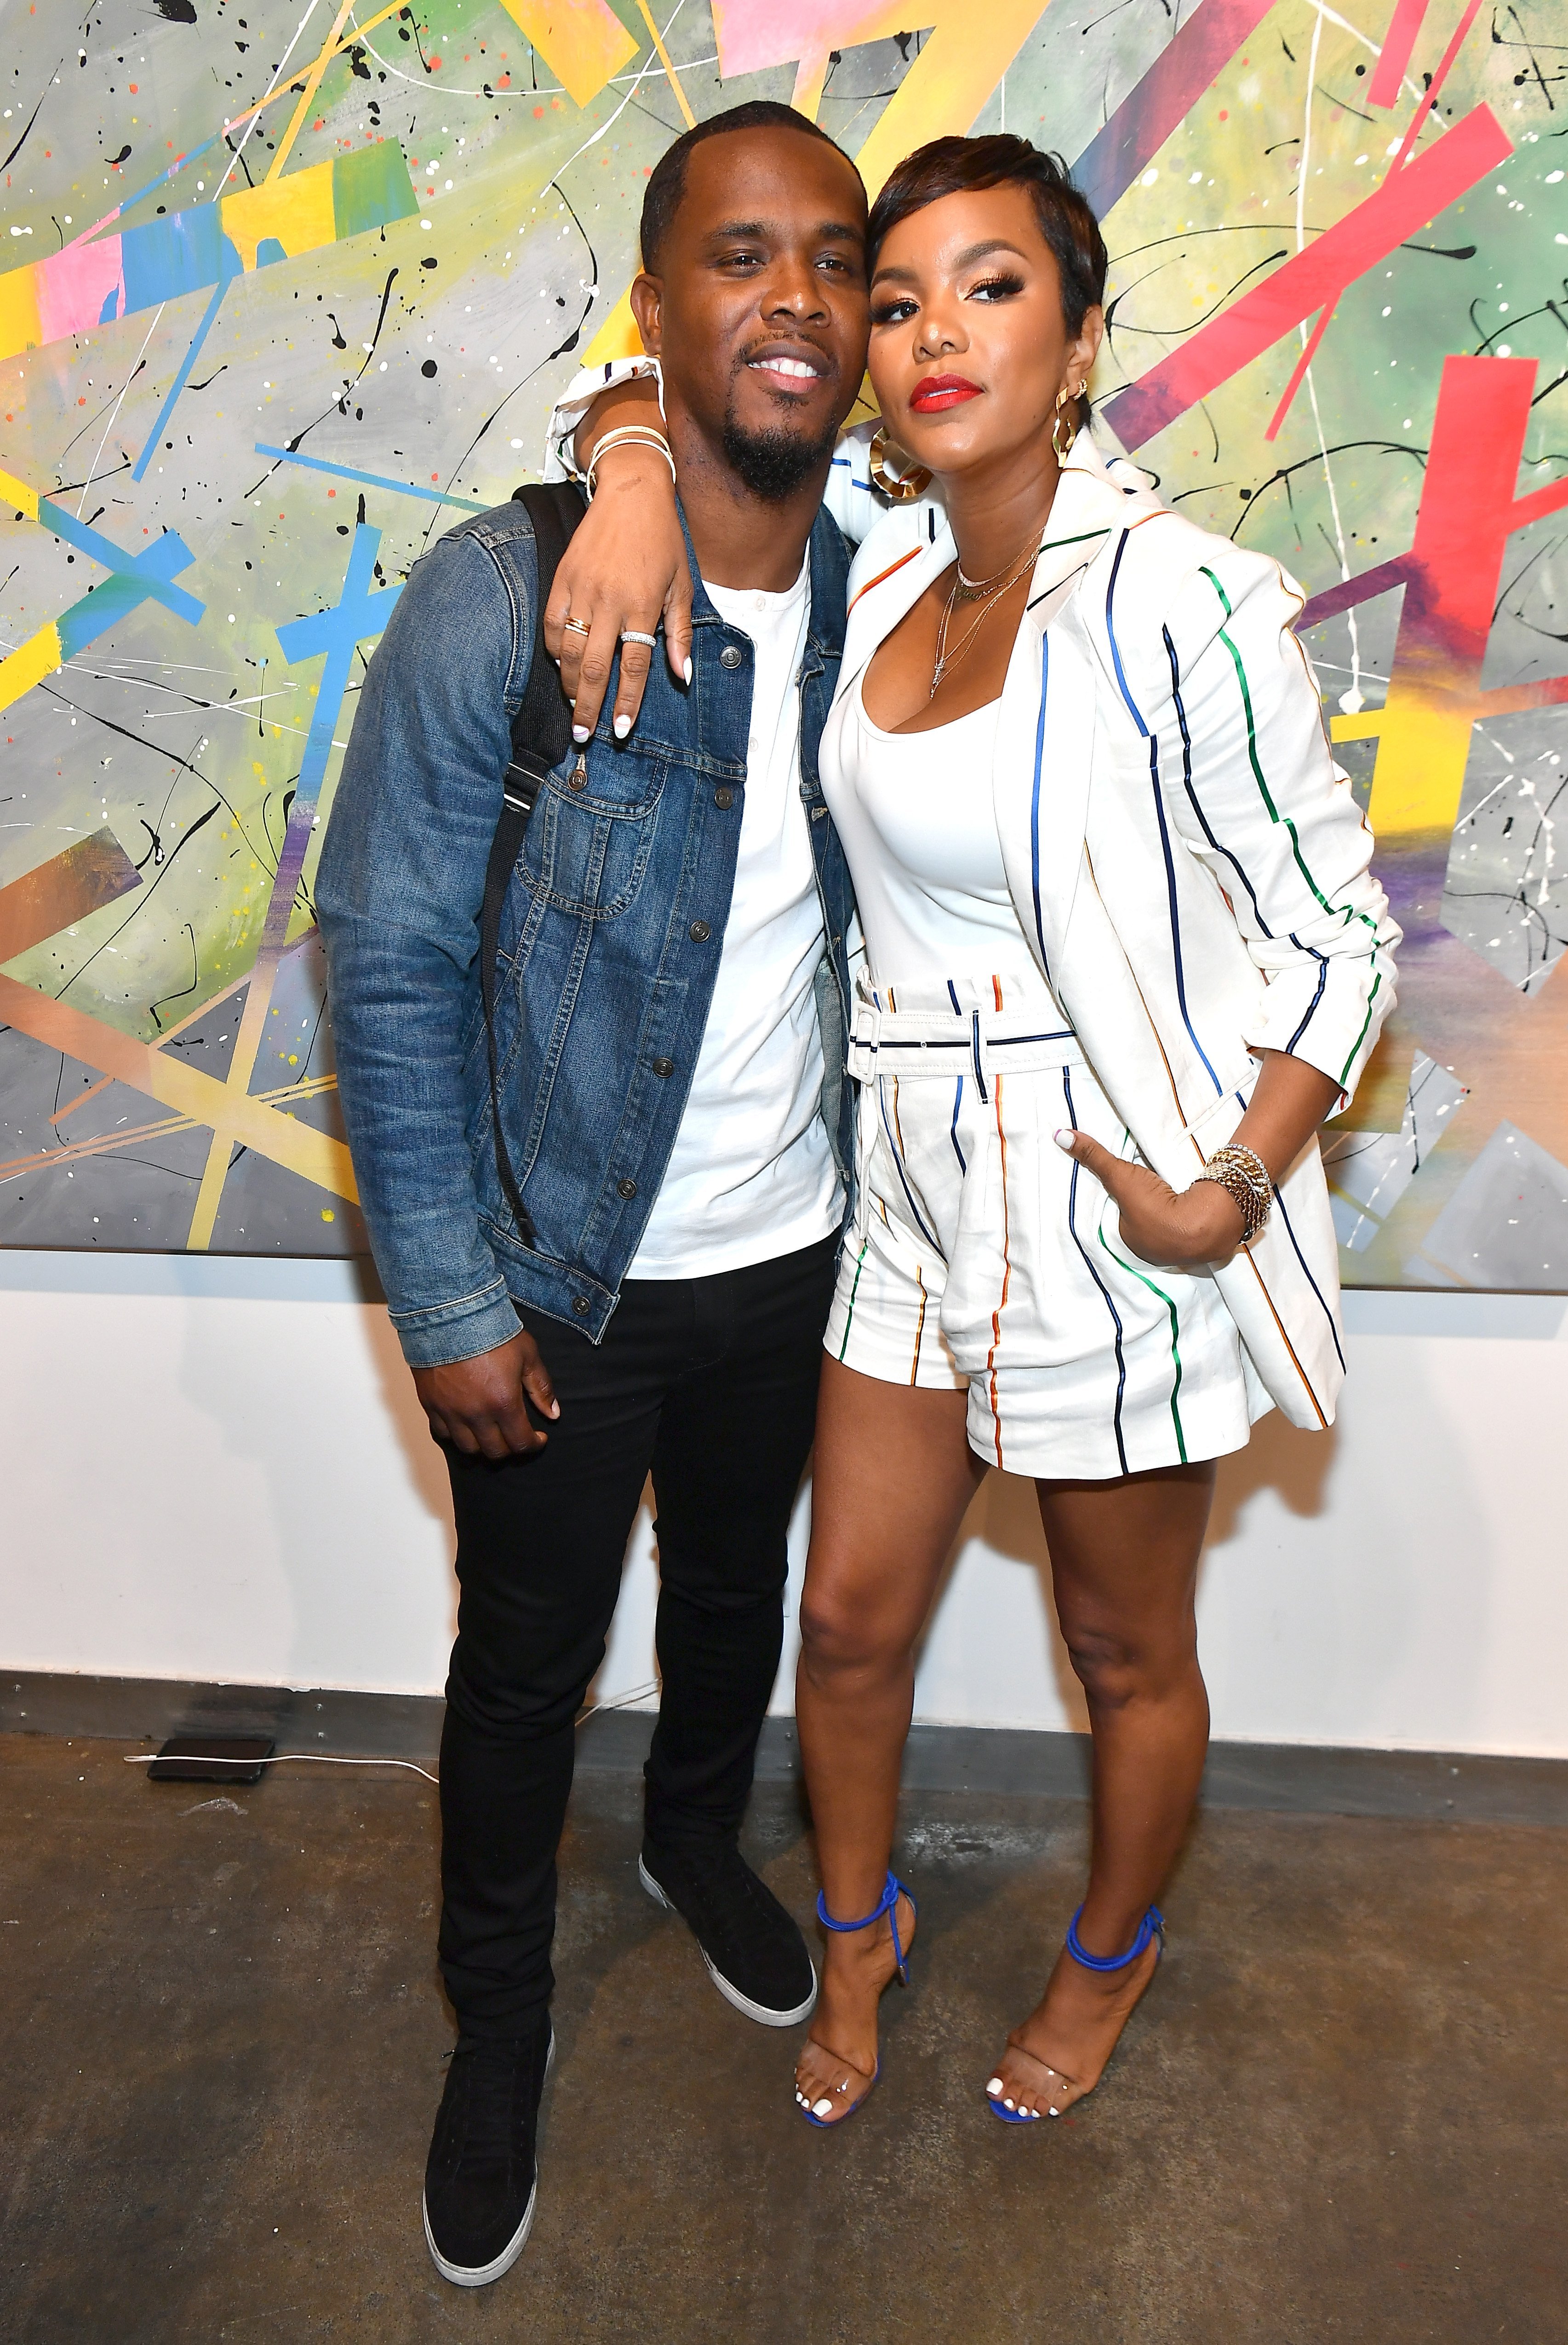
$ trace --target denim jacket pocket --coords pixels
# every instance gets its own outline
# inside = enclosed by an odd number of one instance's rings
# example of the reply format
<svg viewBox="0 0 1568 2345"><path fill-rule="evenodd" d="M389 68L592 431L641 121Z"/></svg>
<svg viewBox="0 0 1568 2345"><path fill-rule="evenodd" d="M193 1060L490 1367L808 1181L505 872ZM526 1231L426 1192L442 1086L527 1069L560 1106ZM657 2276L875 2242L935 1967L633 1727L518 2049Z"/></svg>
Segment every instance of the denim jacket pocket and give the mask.
<svg viewBox="0 0 1568 2345"><path fill-rule="evenodd" d="M634 901L648 868L667 766L627 763L611 775L575 757L566 770L551 775L540 794L524 838L518 868L529 893L550 908L582 919L605 920L624 913Z"/></svg>

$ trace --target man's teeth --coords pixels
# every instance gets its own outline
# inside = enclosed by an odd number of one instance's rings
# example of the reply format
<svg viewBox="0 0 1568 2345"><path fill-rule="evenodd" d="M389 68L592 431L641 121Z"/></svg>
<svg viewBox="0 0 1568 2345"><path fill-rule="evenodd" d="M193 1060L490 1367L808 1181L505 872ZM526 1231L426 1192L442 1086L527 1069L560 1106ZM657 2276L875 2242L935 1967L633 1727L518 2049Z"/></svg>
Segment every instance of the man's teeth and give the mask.
<svg viewBox="0 0 1568 2345"><path fill-rule="evenodd" d="M754 367L808 381L815 381L818 378L817 370L803 362L786 358L766 358L751 363Z"/></svg>

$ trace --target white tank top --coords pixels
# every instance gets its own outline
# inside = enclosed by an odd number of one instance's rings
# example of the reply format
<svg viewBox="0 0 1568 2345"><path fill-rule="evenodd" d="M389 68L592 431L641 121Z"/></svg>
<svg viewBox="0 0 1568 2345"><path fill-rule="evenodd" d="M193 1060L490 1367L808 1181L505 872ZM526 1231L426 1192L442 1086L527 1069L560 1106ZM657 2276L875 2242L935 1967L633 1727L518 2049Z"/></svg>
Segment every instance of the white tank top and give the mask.
<svg viewBox="0 0 1568 2345"><path fill-rule="evenodd" d="M999 701L993 701L965 716L923 732L889 735L865 715L859 680L833 707L819 750L821 783L852 874L872 972L880 983L926 977L985 978L1009 969L1040 982L1008 888L994 811L993 777Z"/></svg>

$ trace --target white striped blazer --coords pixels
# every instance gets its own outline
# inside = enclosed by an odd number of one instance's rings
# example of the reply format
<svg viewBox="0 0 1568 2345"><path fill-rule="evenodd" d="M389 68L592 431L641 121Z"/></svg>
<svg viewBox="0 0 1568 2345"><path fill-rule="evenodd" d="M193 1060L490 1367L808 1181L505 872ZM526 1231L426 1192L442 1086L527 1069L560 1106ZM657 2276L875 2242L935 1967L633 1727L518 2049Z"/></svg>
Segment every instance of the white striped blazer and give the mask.
<svg viewBox="0 0 1568 2345"><path fill-rule="evenodd" d="M1291 629L1304 596L1275 562L1198 528L1164 507L1132 464L1104 456L1083 433L1065 467L1002 695L994 773L996 823L1019 924L1100 1082L1146 1162L1179 1190L1241 1119L1263 1048L1292 1052L1331 1077L1348 1100L1395 999L1392 952L1401 934L1369 868L1373 841L1346 778L1331 759L1312 670ZM1336 1241L1316 1138L1278 1184L1276 1207L1260 1239L1211 1273L1240 1333L1249 1374L1295 1425L1330 1423L1344 1370ZM861 547L854 566L840 694L851 689L880 644L956 552L940 504L927 502L889 512L870 528L862 430L841 442L828 499Z"/></svg>

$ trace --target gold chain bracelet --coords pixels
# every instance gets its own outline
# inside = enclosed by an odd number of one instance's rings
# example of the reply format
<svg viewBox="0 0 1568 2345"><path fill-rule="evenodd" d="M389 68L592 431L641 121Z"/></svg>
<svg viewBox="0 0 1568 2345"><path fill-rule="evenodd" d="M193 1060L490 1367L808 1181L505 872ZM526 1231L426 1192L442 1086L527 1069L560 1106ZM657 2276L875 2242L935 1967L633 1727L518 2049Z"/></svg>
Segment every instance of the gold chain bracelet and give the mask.
<svg viewBox="0 0 1568 2345"><path fill-rule="evenodd" d="M1273 1199L1273 1185L1262 1159L1244 1143L1229 1142L1212 1152L1197 1181L1210 1181L1222 1187L1237 1205L1243 1217L1242 1244L1250 1244L1267 1224Z"/></svg>

